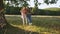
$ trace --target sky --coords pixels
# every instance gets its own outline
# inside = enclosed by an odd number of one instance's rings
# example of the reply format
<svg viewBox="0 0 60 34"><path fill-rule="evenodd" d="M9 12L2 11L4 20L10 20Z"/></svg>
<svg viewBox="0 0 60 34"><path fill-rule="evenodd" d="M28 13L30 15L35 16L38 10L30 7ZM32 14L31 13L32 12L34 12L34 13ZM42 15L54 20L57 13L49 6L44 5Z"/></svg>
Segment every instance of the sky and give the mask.
<svg viewBox="0 0 60 34"><path fill-rule="evenodd" d="M48 5L43 2L43 0L39 0L37 1L43 3L39 6L37 7L40 9L49 8L53 7L57 7L60 8L59 6L60 4L60 0L58 0L56 4L50 4ZM32 0L29 2L30 6L30 7L34 7L34 1Z"/></svg>

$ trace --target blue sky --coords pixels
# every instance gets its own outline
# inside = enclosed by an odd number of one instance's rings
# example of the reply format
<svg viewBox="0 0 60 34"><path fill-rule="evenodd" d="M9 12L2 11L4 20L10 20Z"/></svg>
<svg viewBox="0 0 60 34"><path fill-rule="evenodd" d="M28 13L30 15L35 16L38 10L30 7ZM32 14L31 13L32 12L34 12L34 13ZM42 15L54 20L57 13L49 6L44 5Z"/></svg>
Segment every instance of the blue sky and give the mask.
<svg viewBox="0 0 60 34"><path fill-rule="evenodd" d="M50 4L48 5L43 2L43 0L39 0L37 1L43 3L39 6L38 7L38 8L43 9L45 8L56 7L60 8L59 6L60 4L60 0L58 0L56 4ZM30 6L30 7L34 7L34 0L32 0L29 2Z"/></svg>

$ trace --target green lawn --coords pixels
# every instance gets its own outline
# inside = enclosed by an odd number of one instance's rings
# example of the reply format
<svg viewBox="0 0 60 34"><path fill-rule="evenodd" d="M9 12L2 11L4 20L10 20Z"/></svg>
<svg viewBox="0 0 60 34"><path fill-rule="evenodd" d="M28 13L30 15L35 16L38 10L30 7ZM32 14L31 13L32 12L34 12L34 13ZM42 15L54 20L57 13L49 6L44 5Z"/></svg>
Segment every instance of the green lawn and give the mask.
<svg viewBox="0 0 60 34"><path fill-rule="evenodd" d="M60 8L45 8L44 10L56 11L60 11Z"/></svg>
<svg viewBox="0 0 60 34"><path fill-rule="evenodd" d="M11 27L8 27L7 30L6 34L30 34L28 33L35 34L60 34L60 17L32 17L32 21L33 25L31 26L27 25L23 26L22 23L22 21L20 17L14 16L6 16L6 18L9 24L11 24Z"/></svg>

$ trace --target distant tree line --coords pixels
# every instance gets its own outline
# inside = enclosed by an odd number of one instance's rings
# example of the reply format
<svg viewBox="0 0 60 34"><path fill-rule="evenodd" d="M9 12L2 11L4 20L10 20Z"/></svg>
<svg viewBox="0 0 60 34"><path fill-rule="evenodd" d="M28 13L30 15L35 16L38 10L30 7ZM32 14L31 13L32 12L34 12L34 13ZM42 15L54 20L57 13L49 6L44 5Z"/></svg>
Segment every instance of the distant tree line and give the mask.
<svg viewBox="0 0 60 34"><path fill-rule="evenodd" d="M60 11L53 11L47 10L39 9L33 13L35 14L33 15L51 15L55 16L56 14L56 16L60 15Z"/></svg>
<svg viewBox="0 0 60 34"><path fill-rule="evenodd" d="M7 7L9 8L5 9L5 14L14 15L19 15L20 13L20 8L18 7Z"/></svg>
<svg viewBox="0 0 60 34"><path fill-rule="evenodd" d="M35 10L31 10L33 9L31 8L30 7L32 15L60 15L60 11L53 11L40 9ZM5 9L5 14L14 15L20 15L20 11L22 7L18 8L20 7L7 7L7 9Z"/></svg>

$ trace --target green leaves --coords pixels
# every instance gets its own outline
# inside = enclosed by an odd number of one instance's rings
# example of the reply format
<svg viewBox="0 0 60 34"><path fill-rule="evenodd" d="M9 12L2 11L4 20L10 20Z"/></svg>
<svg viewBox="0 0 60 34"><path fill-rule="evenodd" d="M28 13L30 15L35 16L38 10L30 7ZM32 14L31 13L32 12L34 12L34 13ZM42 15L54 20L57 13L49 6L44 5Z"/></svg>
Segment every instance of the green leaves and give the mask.
<svg viewBox="0 0 60 34"><path fill-rule="evenodd" d="M51 0L51 2L49 3L54 4L52 3L57 3L58 0Z"/></svg>
<svg viewBox="0 0 60 34"><path fill-rule="evenodd" d="M52 4L57 3L58 0L44 0L44 3L48 4Z"/></svg>
<svg viewBox="0 0 60 34"><path fill-rule="evenodd" d="M49 4L49 0L44 0L44 3Z"/></svg>
<svg viewBox="0 0 60 34"><path fill-rule="evenodd" d="M29 5L26 1L24 1L23 6L25 6L25 7Z"/></svg>

